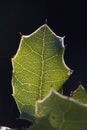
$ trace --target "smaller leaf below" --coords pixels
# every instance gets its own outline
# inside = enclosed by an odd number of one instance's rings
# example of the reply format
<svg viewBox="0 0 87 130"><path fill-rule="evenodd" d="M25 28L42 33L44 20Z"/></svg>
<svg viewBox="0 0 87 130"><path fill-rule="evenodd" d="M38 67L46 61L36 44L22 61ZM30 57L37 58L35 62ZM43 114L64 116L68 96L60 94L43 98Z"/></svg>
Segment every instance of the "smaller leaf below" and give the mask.
<svg viewBox="0 0 87 130"><path fill-rule="evenodd" d="M63 96L54 90L51 90L50 94L44 99L42 101L38 101L36 107L36 118L37 116L36 124L35 124L30 128L27 130L86 130L87 128L87 106L84 104L82 104L71 98L70 98Z"/></svg>

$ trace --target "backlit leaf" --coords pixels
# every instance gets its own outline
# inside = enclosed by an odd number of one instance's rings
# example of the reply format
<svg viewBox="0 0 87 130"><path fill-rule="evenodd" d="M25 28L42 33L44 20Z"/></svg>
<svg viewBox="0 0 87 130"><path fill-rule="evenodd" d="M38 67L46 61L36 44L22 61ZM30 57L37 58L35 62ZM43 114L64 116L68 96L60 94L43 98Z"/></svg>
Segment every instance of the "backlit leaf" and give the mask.
<svg viewBox="0 0 87 130"><path fill-rule="evenodd" d="M35 104L36 100L41 99L43 99L49 92L51 88L52 87L56 89L57 91L61 89L61 87L64 83L69 77L70 73L70 69L65 65L63 57L64 51L64 37L60 37L55 34L54 33L49 27L45 24L35 31L35 32L28 36L22 36L22 37L19 48L16 55L12 60L13 66L13 81L12 79L14 91L14 96L15 98L21 113L21 117L28 119L35 116Z"/></svg>

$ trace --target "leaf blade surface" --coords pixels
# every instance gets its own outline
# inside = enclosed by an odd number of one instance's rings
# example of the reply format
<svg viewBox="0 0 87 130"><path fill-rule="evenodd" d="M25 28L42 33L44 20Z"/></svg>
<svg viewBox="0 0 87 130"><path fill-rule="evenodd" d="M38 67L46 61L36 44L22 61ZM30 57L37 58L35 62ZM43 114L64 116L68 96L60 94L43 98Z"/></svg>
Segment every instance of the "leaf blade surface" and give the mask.
<svg viewBox="0 0 87 130"><path fill-rule="evenodd" d="M53 87L58 91L66 80L70 77L69 76L68 74L70 69L65 65L63 57L64 51L63 38L58 36L45 24L35 31L35 32L28 36L22 36L22 37L19 48L16 55L13 59L12 61L13 65L13 78L14 96L21 112L21 117L30 119L29 118L36 115L35 114L35 103L37 99L43 99L49 92L51 88L52 87ZM25 108L26 105L26 110Z"/></svg>

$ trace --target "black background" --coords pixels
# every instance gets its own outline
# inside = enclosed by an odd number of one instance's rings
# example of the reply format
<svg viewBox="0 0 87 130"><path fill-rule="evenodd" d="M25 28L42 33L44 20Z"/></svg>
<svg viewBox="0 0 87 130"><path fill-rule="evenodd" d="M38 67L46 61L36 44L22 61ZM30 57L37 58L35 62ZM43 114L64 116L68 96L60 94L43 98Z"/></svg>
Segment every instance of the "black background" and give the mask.
<svg viewBox="0 0 87 130"><path fill-rule="evenodd" d="M20 40L21 37L19 33L20 32L23 34L29 34L36 30L38 27L45 23L45 19L47 19L48 23L48 25L57 35L62 36L66 36L65 39L65 43L66 49L64 57L65 58L65 62L68 66L69 67L74 70L74 72L70 78L64 85L64 93L65 95L69 95L70 91L72 91L77 88L80 83L82 83L85 88L87 88L87 39L87 5L86 1L79 0L75 1L67 0L63 1L63 0L32 0L1 0L0 3L0 125L16 126L21 124L20 121L14 122L14 119L19 116L19 112L18 111L14 100L11 95L12 93L12 87L11 83L12 73L12 69L11 58L13 57L17 50ZM23 124L25 122L22 122L22 126Z"/></svg>

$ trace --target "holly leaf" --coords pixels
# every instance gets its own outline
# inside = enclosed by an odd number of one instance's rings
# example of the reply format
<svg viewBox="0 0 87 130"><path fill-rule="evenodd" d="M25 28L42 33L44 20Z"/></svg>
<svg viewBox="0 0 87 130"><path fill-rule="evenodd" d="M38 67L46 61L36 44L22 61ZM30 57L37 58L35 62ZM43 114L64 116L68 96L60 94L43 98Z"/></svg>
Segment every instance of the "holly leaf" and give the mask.
<svg viewBox="0 0 87 130"><path fill-rule="evenodd" d="M73 98L82 103L87 104L87 93L85 89L81 84L72 94L72 98Z"/></svg>
<svg viewBox="0 0 87 130"><path fill-rule="evenodd" d="M86 130L87 128L87 105L79 103L79 102L75 100L64 96L60 94L54 90L52 89L50 93L47 97L40 101L37 101L36 108L36 115L37 117L36 124L35 124L30 128L26 130Z"/></svg>
<svg viewBox="0 0 87 130"><path fill-rule="evenodd" d="M45 24L35 31L35 32L28 36L22 36L19 48L16 55L15 56L12 60L13 66L13 80L12 80L14 91L14 96L15 98L21 113L21 117L23 118L30 119L30 117L34 117L32 119L34 118L35 114L35 103L37 99L43 99L49 92L51 88L52 87L56 89L57 91L61 89L61 87L64 83L69 77L70 73L70 69L65 65L63 57L64 55L64 37L60 37L58 36Z"/></svg>

